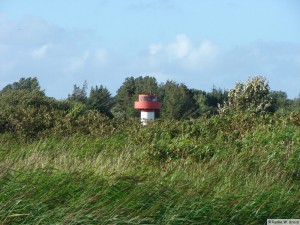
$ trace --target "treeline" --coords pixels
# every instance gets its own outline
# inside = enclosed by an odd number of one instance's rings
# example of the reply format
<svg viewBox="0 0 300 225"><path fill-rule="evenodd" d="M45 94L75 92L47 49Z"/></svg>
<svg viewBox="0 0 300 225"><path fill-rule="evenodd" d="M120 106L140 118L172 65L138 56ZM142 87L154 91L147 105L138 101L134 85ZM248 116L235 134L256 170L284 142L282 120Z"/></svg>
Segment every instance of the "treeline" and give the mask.
<svg viewBox="0 0 300 225"><path fill-rule="evenodd" d="M159 99L162 103L163 107L157 116L163 119L167 118L179 120L189 118L196 118L204 114L212 115L217 113L218 104L223 103L227 98L227 91L222 90L214 87L211 92L207 92L194 89L190 89L184 84L173 81L168 81L159 85L154 77L146 76L137 78L131 77L127 77L121 86L117 91L117 95L113 97L106 87L102 86L103 85L92 87L88 96L88 87L86 81L81 87L74 84L73 92L68 97L67 101L79 102L85 105L90 109L94 109L111 118L127 118L139 117L139 112L133 108L134 103L138 98L138 94L157 94Z"/></svg>
<svg viewBox="0 0 300 225"><path fill-rule="evenodd" d="M89 93L86 81L82 86L74 85L73 90L65 100L59 100L46 96L36 77L22 78L18 81L8 85L0 91L0 133L8 132L20 137L24 140L32 139L38 135L46 135L52 133L67 135L71 133L78 132L93 134L106 134L114 130L116 124L120 124L115 120L122 120L127 121L131 118L139 117L139 111L133 109L133 105L137 98L138 94L157 94L163 106L159 113L158 117L162 119L173 119L177 120L186 119L194 119L203 116L212 116L218 114L222 115L239 111L248 111L249 113L260 114L288 111L295 111L299 112L300 106L300 96L293 100L287 99L287 93L280 91L271 91L265 78L261 77L255 77L250 79L245 83L237 83L234 89L228 91L213 87L210 92L189 88L184 84L173 81L168 81L159 85L154 77L147 76L143 77L127 77L118 90L116 96L112 96L108 89L102 85L91 87Z"/></svg>
<svg viewBox="0 0 300 225"><path fill-rule="evenodd" d="M287 98L287 94L282 91L271 91L265 78L260 76L249 79L245 84L241 83L237 83L235 88L230 91L224 90L220 88L213 87L209 93L202 90L188 88L185 84L170 80L164 83L158 84L155 77L146 76L144 77L127 77L117 92L116 96L113 97L107 88L101 85L92 87L88 96L88 86L86 80L81 87L74 84L73 92L68 96L67 100L84 104L90 109L96 110L105 115L111 118L126 118L139 117L139 112L133 108L134 103L138 98L138 94L157 94L159 99L163 105L158 116L163 119L175 119L177 120L191 118L197 118L204 115L209 116L215 115L219 113L221 108L228 100L228 96L233 102L233 91L241 96L240 102L245 104L256 101L267 101L268 106L265 112L288 111L292 111L299 108L300 94L299 97L293 100Z"/></svg>

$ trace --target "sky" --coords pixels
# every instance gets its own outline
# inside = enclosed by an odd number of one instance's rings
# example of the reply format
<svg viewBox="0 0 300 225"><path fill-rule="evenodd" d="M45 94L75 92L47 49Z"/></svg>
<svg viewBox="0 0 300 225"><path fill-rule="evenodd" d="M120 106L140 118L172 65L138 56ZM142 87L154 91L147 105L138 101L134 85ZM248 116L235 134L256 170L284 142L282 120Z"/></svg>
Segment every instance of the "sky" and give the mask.
<svg viewBox="0 0 300 225"><path fill-rule="evenodd" d="M248 78L259 75L267 78L271 90L286 92L289 98L296 98L300 93L300 0L294 0L169 0L25 0L0 0L0 90L7 85L17 81L22 77L37 77L47 96L64 99L72 92L74 84L81 86L86 79L89 87L99 85L106 86L114 96L126 77L153 76L161 83L170 80L185 84L190 88L209 91L214 87L228 90L234 87L237 82L246 82Z"/></svg>

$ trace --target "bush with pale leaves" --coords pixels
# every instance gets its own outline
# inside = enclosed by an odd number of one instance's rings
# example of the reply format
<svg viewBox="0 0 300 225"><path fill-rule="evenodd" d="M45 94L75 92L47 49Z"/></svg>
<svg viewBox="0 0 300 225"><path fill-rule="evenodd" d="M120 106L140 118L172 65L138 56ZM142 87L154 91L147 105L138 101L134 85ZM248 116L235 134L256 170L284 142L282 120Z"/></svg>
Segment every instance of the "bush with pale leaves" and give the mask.
<svg viewBox="0 0 300 225"><path fill-rule="evenodd" d="M271 98L269 95L270 90L269 87L268 82L265 77L259 76L255 76L257 77L249 78L245 84L240 82L236 84L235 88L231 89L228 94L228 99L223 105L219 105L219 114L225 114L242 111L244 112L246 111L252 113L259 114L263 114L271 111Z"/></svg>

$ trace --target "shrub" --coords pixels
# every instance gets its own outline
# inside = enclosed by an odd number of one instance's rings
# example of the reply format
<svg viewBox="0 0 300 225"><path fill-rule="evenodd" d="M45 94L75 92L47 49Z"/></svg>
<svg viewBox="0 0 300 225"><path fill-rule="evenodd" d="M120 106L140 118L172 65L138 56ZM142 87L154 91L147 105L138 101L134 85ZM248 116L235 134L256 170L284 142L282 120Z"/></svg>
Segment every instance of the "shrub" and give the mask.
<svg viewBox="0 0 300 225"><path fill-rule="evenodd" d="M42 93L38 91L20 90L12 90L4 93L0 95L0 104L1 108L0 115L1 120L0 122L1 130L10 131L25 140L33 138L40 132L53 126L53 115L54 117L53 109L53 105L54 101L49 98L45 97Z"/></svg>
<svg viewBox="0 0 300 225"><path fill-rule="evenodd" d="M236 84L235 88L231 89L228 94L228 100L224 102L223 106L219 105L219 114L226 114L239 111L245 112L246 111L257 114L264 114L271 111L271 99L269 95L269 86L267 80L261 76L257 76L253 78L249 78L246 84L240 83L240 82Z"/></svg>

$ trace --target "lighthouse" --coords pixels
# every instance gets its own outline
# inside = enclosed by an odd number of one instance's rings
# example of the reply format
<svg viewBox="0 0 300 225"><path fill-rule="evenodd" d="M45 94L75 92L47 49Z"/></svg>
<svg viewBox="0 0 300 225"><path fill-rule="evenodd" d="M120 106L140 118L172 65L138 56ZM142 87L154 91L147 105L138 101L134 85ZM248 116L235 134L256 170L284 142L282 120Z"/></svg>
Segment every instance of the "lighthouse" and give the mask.
<svg viewBox="0 0 300 225"><path fill-rule="evenodd" d="M135 101L134 108L141 111L141 123L144 125L146 125L148 120L154 120L155 116L155 111L160 109L161 107L161 103L157 101L157 96L153 94L140 94L139 97L138 101Z"/></svg>

